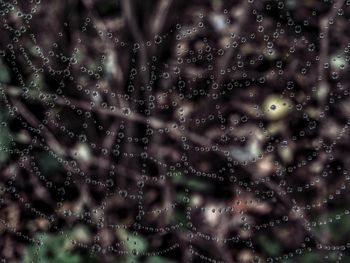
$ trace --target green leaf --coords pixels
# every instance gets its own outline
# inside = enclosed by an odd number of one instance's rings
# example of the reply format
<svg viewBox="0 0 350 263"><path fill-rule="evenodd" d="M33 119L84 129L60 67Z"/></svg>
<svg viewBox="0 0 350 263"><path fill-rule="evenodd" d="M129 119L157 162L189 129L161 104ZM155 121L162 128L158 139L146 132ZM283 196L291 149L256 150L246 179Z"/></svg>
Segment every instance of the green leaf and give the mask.
<svg viewBox="0 0 350 263"><path fill-rule="evenodd" d="M267 255L272 257L280 255L282 251L281 245L277 242L264 235L263 235L259 237L259 243L263 250Z"/></svg>
<svg viewBox="0 0 350 263"><path fill-rule="evenodd" d="M296 255L292 258L287 260L283 260L282 263L291 263L296 262L311 263L315 263L322 262L320 254L319 254L316 252L304 252L304 254L300 255L301 256Z"/></svg>
<svg viewBox="0 0 350 263"><path fill-rule="evenodd" d="M41 237L42 244L38 249L38 245L32 245L26 248L24 252L24 256L22 262L25 263L37 262L46 263L78 263L82 262L80 255L74 254L68 250L66 244L71 241L64 235L54 235L44 234L42 238ZM71 235L69 233L68 237Z"/></svg>
<svg viewBox="0 0 350 263"><path fill-rule="evenodd" d="M146 263L175 263L175 261L162 257L158 256L150 256L152 257L148 257L146 261Z"/></svg>
<svg viewBox="0 0 350 263"><path fill-rule="evenodd" d="M9 151L7 151L10 147L11 140L10 139L9 134L10 136L10 131L5 127L1 128L0 129L0 149L1 147L0 154L0 162L4 162L7 161L10 156L10 155Z"/></svg>
<svg viewBox="0 0 350 263"><path fill-rule="evenodd" d="M8 83L10 82L11 78L8 67L0 60L0 83Z"/></svg>
<svg viewBox="0 0 350 263"><path fill-rule="evenodd" d="M184 186L193 190L202 191L208 190L212 187L210 185L205 182L202 181L202 180L195 178L188 178L184 176L181 172L174 172L172 175L172 179L174 183L180 185Z"/></svg>
<svg viewBox="0 0 350 263"><path fill-rule="evenodd" d="M330 211L325 214L324 213L317 216L314 219L315 222L320 222L327 221L327 225L323 225L317 224L315 228L315 231L322 235L325 228L328 228L331 234L331 237L333 241L337 241L337 242L345 239L349 236L350 232L350 221L348 217L348 215L342 215L342 210L332 210L334 211Z"/></svg>
<svg viewBox="0 0 350 263"><path fill-rule="evenodd" d="M56 171L62 167L61 163L54 157L50 154L46 152L43 152L37 155L38 164L40 168L44 173L48 173L52 171Z"/></svg>
<svg viewBox="0 0 350 263"><path fill-rule="evenodd" d="M191 189L201 191L206 190L210 187L209 186L208 184L203 182L199 180L193 179L189 179L191 180L188 180L187 184Z"/></svg>
<svg viewBox="0 0 350 263"><path fill-rule="evenodd" d="M124 243L125 249L131 254L135 256L140 255L138 254L145 252L147 249L147 245L148 247L147 241L144 237L137 235L132 234L129 232L125 230L119 230L118 233L119 236Z"/></svg>

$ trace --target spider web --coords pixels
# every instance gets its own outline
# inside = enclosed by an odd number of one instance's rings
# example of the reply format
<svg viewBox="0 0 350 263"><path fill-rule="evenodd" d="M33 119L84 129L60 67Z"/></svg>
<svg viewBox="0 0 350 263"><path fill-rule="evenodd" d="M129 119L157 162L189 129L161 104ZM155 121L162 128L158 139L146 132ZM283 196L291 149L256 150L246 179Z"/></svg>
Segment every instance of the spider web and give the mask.
<svg viewBox="0 0 350 263"><path fill-rule="evenodd" d="M0 1L1 36L0 45L0 169L0 248L3 262L289 262L347 262L349 245L348 174L349 110L348 85L350 1L237 1L159 1L143 3L128 1Z"/></svg>

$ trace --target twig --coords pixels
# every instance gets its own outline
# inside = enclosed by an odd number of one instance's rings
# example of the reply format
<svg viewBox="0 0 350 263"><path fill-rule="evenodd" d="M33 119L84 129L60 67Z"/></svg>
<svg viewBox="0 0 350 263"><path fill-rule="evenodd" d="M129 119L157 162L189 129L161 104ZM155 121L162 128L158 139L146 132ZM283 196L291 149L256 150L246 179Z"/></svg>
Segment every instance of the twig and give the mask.
<svg viewBox="0 0 350 263"><path fill-rule="evenodd" d="M142 75L143 79L144 85L147 85L149 83L149 79L147 67L147 51L146 49L144 37L141 32L136 22L137 20L135 19L136 15L134 14L133 13L132 1L126 0L127 1L122 1L122 4L123 12L125 15L126 20L130 27L131 33L134 39L138 43L140 47L139 54L139 69ZM142 66L146 68L145 72L141 70Z"/></svg>
<svg viewBox="0 0 350 263"><path fill-rule="evenodd" d="M49 131L47 127L44 125L40 126L43 128L39 128L40 124L40 123L34 115L18 100L12 100L13 105L16 107L18 113L25 118L28 123L34 127L37 128L42 131L43 136L46 140L47 143L52 150L57 153L61 156L65 156L66 155L64 150L53 134Z"/></svg>
<svg viewBox="0 0 350 263"><path fill-rule="evenodd" d="M326 71L325 67L324 67L328 60L329 52L329 39L330 31L329 21L335 18L336 13L340 7L341 8L344 4L346 0L337 0L333 7L326 16L321 19L320 20L320 29L321 33L323 36L320 40L320 55L318 68L318 72L319 80L323 82L327 82L326 75Z"/></svg>
<svg viewBox="0 0 350 263"><path fill-rule="evenodd" d="M155 13L155 17L151 26L151 29L152 35L160 34L158 33L161 31L166 19L173 1L174 0L160 0L158 6Z"/></svg>
<svg viewBox="0 0 350 263"><path fill-rule="evenodd" d="M55 99L52 98L52 95L48 95L43 98L53 100L56 104L64 106L72 106L80 108L89 111L94 111L98 113L116 117L119 117L130 121L134 121L148 125L156 129L169 129L169 134L178 139L184 136L194 143L195 143L203 147L213 148L213 142L209 139L189 131L178 129L180 128L174 128L173 124L167 123L152 117L147 118L144 116L137 113L128 112L128 114L124 113L119 109L110 110L97 107L92 107L88 102L76 101L72 99L69 99L55 96ZM291 210L294 205L293 201L289 199L286 195L286 191L272 181L270 180L265 180L261 182L265 187L271 190L278 196L280 200L287 210ZM300 217L298 220L306 231L312 234L313 237L320 243L319 239L316 233L313 231L309 231ZM224 150L219 150L214 152L225 158L229 157ZM252 176L255 172L250 168L244 167L242 168Z"/></svg>
<svg viewBox="0 0 350 263"><path fill-rule="evenodd" d="M215 73L215 83L217 84L218 88L219 89L224 79L224 74L219 73L222 70L226 71L227 67L233 56L235 52L235 49L231 46L221 58L217 60L216 67L218 69ZM244 24L246 23L249 13L250 7L249 8L250 3L246 0L242 0L241 6L237 8L239 8L243 10L238 20L235 24L236 32L235 30L235 35L238 36L240 35L244 28ZM209 94L211 95L216 94L216 90L212 89Z"/></svg>

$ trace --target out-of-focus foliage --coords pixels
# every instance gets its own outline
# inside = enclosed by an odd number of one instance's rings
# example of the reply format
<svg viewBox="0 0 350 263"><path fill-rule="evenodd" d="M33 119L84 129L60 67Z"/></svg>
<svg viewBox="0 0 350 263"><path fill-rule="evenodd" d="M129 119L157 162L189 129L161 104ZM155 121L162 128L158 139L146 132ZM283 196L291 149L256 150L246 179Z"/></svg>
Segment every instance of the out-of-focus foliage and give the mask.
<svg viewBox="0 0 350 263"><path fill-rule="evenodd" d="M41 236L40 233L37 237L40 241L40 245L33 245L26 248L23 259L23 263L39 262L46 263L79 263L84 262L81 256L76 254L71 253L72 248L71 239L70 241L71 235L64 234L60 235L55 235L43 233Z"/></svg>
<svg viewBox="0 0 350 263"><path fill-rule="evenodd" d="M134 0L0 1L0 261L9 262L97 263L254 262L315 263L322 262L350 262L349 177L350 76L348 72L350 57L350 0L195 0L191 1L165 0L146 1Z"/></svg>

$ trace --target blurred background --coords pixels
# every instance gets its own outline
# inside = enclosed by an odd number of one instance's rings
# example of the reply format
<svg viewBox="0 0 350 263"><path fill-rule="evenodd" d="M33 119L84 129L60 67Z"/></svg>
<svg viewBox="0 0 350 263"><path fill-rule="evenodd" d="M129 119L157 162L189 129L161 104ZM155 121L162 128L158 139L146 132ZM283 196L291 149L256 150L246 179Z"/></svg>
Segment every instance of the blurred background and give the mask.
<svg viewBox="0 0 350 263"><path fill-rule="evenodd" d="M152 1L126 0L30 0L24 1L0 1L0 262L107 263L244 262L350 262L349 173L349 145L350 103L349 99L350 1L346 0L156 0Z"/></svg>

